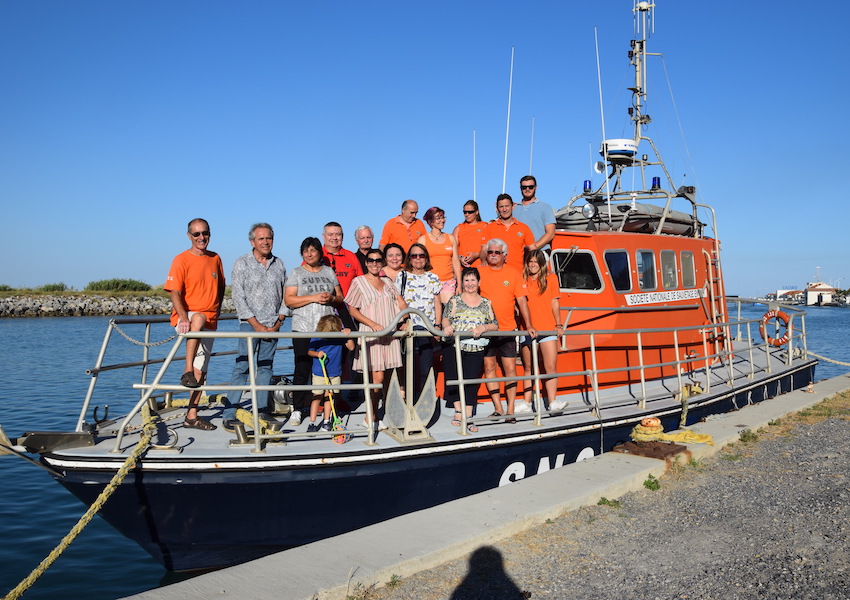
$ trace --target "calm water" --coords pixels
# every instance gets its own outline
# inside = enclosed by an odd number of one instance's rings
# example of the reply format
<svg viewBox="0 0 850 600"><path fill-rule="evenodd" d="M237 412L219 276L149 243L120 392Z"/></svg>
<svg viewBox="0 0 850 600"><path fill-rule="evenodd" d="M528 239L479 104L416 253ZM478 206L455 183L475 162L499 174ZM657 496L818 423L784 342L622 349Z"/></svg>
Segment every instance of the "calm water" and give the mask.
<svg viewBox="0 0 850 600"><path fill-rule="evenodd" d="M0 319L0 423L11 437L15 437L27 430L73 429L89 380L83 371L94 364L109 319L100 317L33 319ZM45 472L15 457L3 456L0 460L0 562L0 594L5 594L20 582L47 555L83 514L86 508L59 485ZM133 543L123 537L96 517L70 547L23 597L29 600L83 597L91 600L112 599L146 590L176 580ZM828 308L809 308L807 318L810 350L834 359L850 363L850 349L846 343L850 336L850 309ZM110 404L114 411L120 406L119 399L127 397L126 379L109 384L104 377L98 404ZM109 347L125 360L137 359L133 346L116 337ZM817 372L820 379L836 376L850 369L822 362ZM164 325L154 329L151 340L158 340L169 336L172 332ZM223 365L222 370L211 374L211 381L229 380L229 368ZM287 371L289 357L278 353L277 371ZM765 311L764 306L748 310L745 316L758 317ZM141 338L141 328L130 328L128 333ZM155 351L160 357L169 348L168 344ZM228 322L221 328L232 331L235 324ZM223 343L219 342L216 351L230 349ZM134 381L139 376L136 371L128 377ZM179 369L172 374L175 382L179 376Z"/></svg>

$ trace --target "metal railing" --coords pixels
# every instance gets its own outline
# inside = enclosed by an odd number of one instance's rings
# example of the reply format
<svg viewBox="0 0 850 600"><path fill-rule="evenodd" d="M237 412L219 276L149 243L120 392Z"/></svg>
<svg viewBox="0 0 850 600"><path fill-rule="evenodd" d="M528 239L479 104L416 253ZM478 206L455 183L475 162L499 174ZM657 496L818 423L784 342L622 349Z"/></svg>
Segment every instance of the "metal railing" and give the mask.
<svg viewBox="0 0 850 600"><path fill-rule="evenodd" d="M602 403L601 390L612 386L603 381L608 374L616 373L625 376L636 371L637 383L628 385L628 401L643 409L652 397L647 389L650 371L673 374L678 390L683 389L683 377L692 377L699 372L704 372L707 393L712 387L712 374L724 373L723 382L732 387L737 377L754 378L758 369L771 373L770 352L782 353L785 364L789 366L794 358L807 359L805 312L792 307L782 307L789 315L787 347L778 348L753 335L752 326L761 322L759 318L744 319L741 315L741 304L754 301L743 299L729 299L739 305L737 317L727 322L680 327L590 330L570 328L570 320L577 312L616 313L642 311L658 312L693 309L692 305L675 307L564 307L564 330L561 334L559 355L584 354L582 365L589 362L590 368L552 373L543 372L537 359L538 339L531 340L531 362L520 376L465 378L460 362L460 339L471 336L471 332L454 332L454 358L458 365L458 378L443 382L447 386L458 386L461 411L459 435L468 435L466 407L477 400L466 397L464 385L487 382L501 384L528 382L531 386L534 405L534 424L539 426L549 413L544 404L542 390L547 379L582 378L588 382L581 394L585 404L569 410L590 411L601 418ZM351 390L361 391L368 400L370 390L382 388L381 384L371 382L368 361L367 340L389 336L403 338L408 357L413 356L413 339L422 336L445 336L419 310L405 309L384 330L377 332L326 333L217 331L200 331L179 335L164 358L150 358L150 326L168 319L114 319L107 330L95 366L86 372L92 377L77 424L78 431L83 429L99 375L104 372L132 367L142 367L141 382L133 385L142 395L120 423L113 452L120 452L123 437L132 419L151 398L165 397L167 405L175 392L187 392L185 386L162 383L169 365L186 357L177 355L185 340L191 338L247 339L248 345L248 380L245 385L206 384L197 389L201 391L251 391L255 450L260 453L266 440L281 440L281 432L263 433L260 424L260 408L256 403L257 391L280 391L281 385L259 385L256 381L253 340L258 338L288 340L296 338L355 338L359 345L364 376L362 383L323 385L310 383L284 386L287 391L298 392L318 389ZM113 331L119 324L145 324L142 361L105 364L107 349ZM612 350L598 342L599 337L616 335L620 341L633 335L633 343L625 344L637 357L637 364L620 364L601 368L600 353ZM659 348L657 338L660 334L669 340L662 345L673 350L674 360L645 362L645 337L654 335L653 348ZM416 314L424 320L426 330L399 331L398 324L410 314ZM683 344L693 348L695 336L689 334L687 345L680 342L681 336L695 330L701 332L702 353L680 354ZM728 339L719 349L712 348L708 330L734 332L735 348ZM413 363L408 359L405 371L406 402L413 405ZM526 331L498 331L485 333L483 337L526 336ZM365 401L367 421L377 422L371 402ZM159 369L149 383L147 370L157 365ZM586 337L586 344L570 344L576 336ZM235 355L236 351L214 352L213 357ZM370 427L366 444L374 444L374 430ZM539 337L559 335L557 331L540 331ZM736 357L746 357L743 363L733 364ZM280 345L280 349L289 349L292 345ZM760 353L765 360L755 360ZM451 354L444 351L444 360Z"/></svg>

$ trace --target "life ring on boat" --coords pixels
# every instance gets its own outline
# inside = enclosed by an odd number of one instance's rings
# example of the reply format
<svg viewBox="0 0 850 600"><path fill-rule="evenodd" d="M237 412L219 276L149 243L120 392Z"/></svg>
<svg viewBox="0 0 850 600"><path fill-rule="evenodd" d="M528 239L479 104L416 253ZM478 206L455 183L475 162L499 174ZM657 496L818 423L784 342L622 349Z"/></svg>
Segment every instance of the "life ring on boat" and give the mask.
<svg viewBox="0 0 850 600"><path fill-rule="evenodd" d="M787 343L789 339L789 316L784 312L780 310L771 310L763 315L759 328L759 331L763 339L771 346L778 347ZM766 326L769 321L774 318L786 328L783 336L776 338L771 338L766 331Z"/></svg>
<svg viewBox="0 0 850 600"><path fill-rule="evenodd" d="M648 417L642 419L640 423L643 427L652 428L661 426L661 422L659 418L655 417Z"/></svg>

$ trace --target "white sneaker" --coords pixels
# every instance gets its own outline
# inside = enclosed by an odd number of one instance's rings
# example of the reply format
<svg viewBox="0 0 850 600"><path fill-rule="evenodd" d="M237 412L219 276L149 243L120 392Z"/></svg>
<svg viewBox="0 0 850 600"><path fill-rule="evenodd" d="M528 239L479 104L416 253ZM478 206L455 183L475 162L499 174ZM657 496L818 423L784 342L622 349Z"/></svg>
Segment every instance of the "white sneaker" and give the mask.
<svg viewBox="0 0 850 600"><path fill-rule="evenodd" d="M291 426L297 426L301 424L302 420L302 416L301 411L293 410L288 421Z"/></svg>
<svg viewBox="0 0 850 600"><path fill-rule="evenodd" d="M552 411L562 410L567 406L568 402L564 400L556 400L551 402L549 406L549 410Z"/></svg>
<svg viewBox="0 0 850 600"><path fill-rule="evenodd" d="M382 420L379 420L378 423L378 431L383 431L387 429L387 427Z"/></svg>
<svg viewBox="0 0 850 600"><path fill-rule="evenodd" d="M533 412L531 405L524 401L517 401L515 404L515 408L514 413L529 413Z"/></svg>

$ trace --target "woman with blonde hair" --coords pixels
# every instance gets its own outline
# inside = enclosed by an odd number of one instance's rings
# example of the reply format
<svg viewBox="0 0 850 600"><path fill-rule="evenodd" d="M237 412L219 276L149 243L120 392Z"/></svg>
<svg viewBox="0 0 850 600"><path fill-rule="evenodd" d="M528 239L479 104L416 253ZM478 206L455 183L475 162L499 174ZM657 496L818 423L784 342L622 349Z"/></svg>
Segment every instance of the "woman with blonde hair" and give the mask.
<svg viewBox="0 0 850 600"><path fill-rule="evenodd" d="M559 284L557 276L549 271L545 253L539 249L528 251L525 255L522 274L528 293L527 300L529 313L534 327L538 332L555 331L559 334L563 334L563 327L560 323ZM538 336L538 346L542 359L542 372L549 374L557 372L558 335ZM564 403L556 401L558 382L557 378L545 379L544 386L550 410L563 408ZM526 337L521 346L522 361L526 374L530 374L532 368L531 339ZM531 402L533 395L533 382L526 382L527 386L524 393L525 403L518 402L515 412L532 412Z"/></svg>

